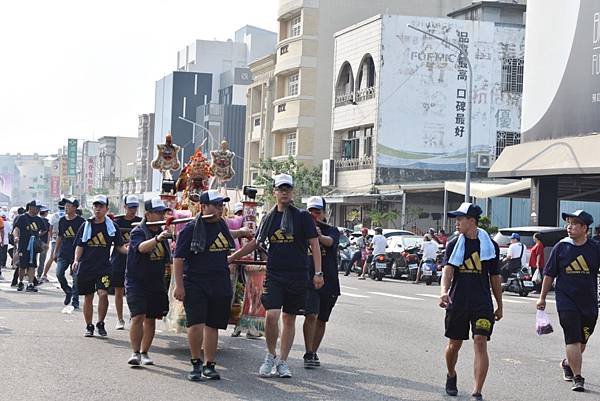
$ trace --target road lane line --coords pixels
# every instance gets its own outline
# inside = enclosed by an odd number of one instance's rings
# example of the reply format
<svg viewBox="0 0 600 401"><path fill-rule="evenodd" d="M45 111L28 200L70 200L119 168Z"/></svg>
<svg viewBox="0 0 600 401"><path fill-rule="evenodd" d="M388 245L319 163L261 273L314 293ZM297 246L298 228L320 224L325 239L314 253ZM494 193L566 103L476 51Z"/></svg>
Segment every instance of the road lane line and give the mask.
<svg viewBox="0 0 600 401"><path fill-rule="evenodd" d="M527 304L527 302L514 300L504 299L503 298L503 302L510 303L523 304Z"/></svg>
<svg viewBox="0 0 600 401"><path fill-rule="evenodd" d="M411 297L409 296L405 296L394 294L385 293L379 292L367 292L370 294L378 295L396 298L408 300L424 300L420 298Z"/></svg>
<svg viewBox="0 0 600 401"><path fill-rule="evenodd" d="M425 297L434 298L438 299L439 297L439 295L429 294L416 294L414 295Z"/></svg>
<svg viewBox="0 0 600 401"><path fill-rule="evenodd" d="M360 290L357 288L348 286L342 285L339 286L342 288L352 290Z"/></svg>
<svg viewBox="0 0 600 401"><path fill-rule="evenodd" d="M369 296L356 294L349 293L343 292L341 292L341 295L344 296L352 297L357 298L370 298Z"/></svg>

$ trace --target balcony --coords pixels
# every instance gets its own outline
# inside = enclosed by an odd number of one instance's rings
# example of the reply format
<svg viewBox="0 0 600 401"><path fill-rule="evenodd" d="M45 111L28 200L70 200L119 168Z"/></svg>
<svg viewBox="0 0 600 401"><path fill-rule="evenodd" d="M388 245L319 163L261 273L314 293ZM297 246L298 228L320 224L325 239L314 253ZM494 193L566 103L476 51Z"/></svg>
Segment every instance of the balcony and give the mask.
<svg viewBox="0 0 600 401"><path fill-rule="evenodd" d="M355 102L359 102L374 98L375 96L376 91L374 85L373 87L369 87L358 90L355 94Z"/></svg>
<svg viewBox="0 0 600 401"><path fill-rule="evenodd" d="M376 87L367 87L354 92L348 92L336 93L335 98L335 107L337 107L349 104L355 104L371 99L375 98L376 92Z"/></svg>
<svg viewBox="0 0 600 401"><path fill-rule="evenodd" d="M370 156L365 156L361 158L335 160L335 171L350 171L366 169L370 169L373 164L373 158Z"/></svg>
<svg viewBox="0 0 600 401"><path fill-rule="evenodd" d="M335 105L336 107L344 105L353 103L353 100L354 96L353 92L347 92L343 93L336 93L335 100Z"/></svg>

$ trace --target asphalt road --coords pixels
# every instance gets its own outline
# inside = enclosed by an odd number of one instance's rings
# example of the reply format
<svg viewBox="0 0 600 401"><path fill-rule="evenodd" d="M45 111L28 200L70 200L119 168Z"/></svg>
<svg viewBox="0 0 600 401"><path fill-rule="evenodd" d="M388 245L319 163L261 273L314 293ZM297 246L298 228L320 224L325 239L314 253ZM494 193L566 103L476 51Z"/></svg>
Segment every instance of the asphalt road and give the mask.
<svg viewBox="0 0 600 401"><path fill-rule="evenodd" d="M231 329L221 332L217 362L222 381L193 383L185 379L190 366L185 335L158 333L151 354L157 366L134 369L125 364L130 354L127 331L113 331L116 318L112 304L107 319L108 338L83 338L84 322L80 312L61 314L63 297L56 283L43 284L37 294L16 292L7 281L0 282L0 400L218 400L370 400L439 400L468 399L472 388L472 344L466 341L459 359L459 396L455 398L444 395L445 368L444 363L443 313L436 301L439 288L388 279L378 282L340 276L343 294L334 310L323 345L319 352L322 366L319 370L305 370L302 366L303 343L300 318L297 324L297 334L290 360L293 375L292 379L262 379L256 374L265 352L265 341L230 337ZM592 336L584 361L587 393L573 393L568 383L563 382L559 365L563 352L562 337L553 303L548 310L558 332L542 337L535 335L535 295L524 298L506 294L504 319L497 324L489 346L491 366L483 394L486 400L600 400L600 362L597 345L600 335Z"/></svg>

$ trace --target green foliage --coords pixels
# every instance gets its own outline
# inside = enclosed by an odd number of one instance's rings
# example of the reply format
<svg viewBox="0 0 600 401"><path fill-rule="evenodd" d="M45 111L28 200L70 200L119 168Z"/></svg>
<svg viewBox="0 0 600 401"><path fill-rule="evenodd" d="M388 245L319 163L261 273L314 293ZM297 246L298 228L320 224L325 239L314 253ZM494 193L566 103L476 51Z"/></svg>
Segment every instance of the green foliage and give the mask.
<svg viewBox="0 0 600 401"><path fill-rule="evenodd" d="M484 216L479 219L479 221L478 226L484 230L490 235L494 234L498 232L498 227L492 225L491 221L488 217Z"/></svg>
<svg viewBox="0 0 600 401"><path fill-rule="evenodd" d="M255 181L255 185L264 189L263 195L258 197L258 200L264 203L268 209L276 203L272 192L273 182L273 176L282 173L288 174L292 176L294 181L294 199L297 206L301 206L301 199L305 197L324 194L321 184L321 170L317 167L308 167L298 162L291 156L287 159L282 161L270 159L262 159L252 167L259 169L258 175Z"/></svg>
<svg viewBox="0 0 600 401"><path fill-rule="evenodd" d="M398 219L400 215L398 211L390 209L390 210L384 212L380 210L376 209L370 209L367 213L371 221L373 227L387 225L384 223L391 222L395 226L394 222Z"/></svg>

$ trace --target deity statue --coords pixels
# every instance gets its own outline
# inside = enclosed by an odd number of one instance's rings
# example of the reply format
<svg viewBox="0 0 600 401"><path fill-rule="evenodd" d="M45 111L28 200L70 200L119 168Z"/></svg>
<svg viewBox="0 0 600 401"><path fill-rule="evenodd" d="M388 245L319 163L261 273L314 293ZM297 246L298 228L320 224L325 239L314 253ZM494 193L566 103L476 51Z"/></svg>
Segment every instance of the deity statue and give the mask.
<svg viewBox="0 0 600 401"><path fill-rule="evenodd" d="M175 185L175 191L182 191L182 197L178 208L192 211L193 215L198 211L195 198L199 196L203 191L208 190L209 184L209 178L213 175L208 162L199 148L185 165Z"/></svg>
<svg viewBox="0 0 600 401"><path fill-rule="evenodd" d="M235 153L229 150L229 146L228 142L224 140L221 143L220 149L218 150L211 151L211 156L212 160L211 169L213 174L221 184L225 183L229 181L234 177L235 173L232 166L232 162L234 157L235 157Z"/></svg>
<svg viewBox="0 0 600 401"><path fill-rule="evenodd" d="M177 171L180 167L180 163L178 159L178 153L181 147L172 143L172 136L169 131L166 136L166 140L164 144L157 144L158 154L151 164L152 168L160 171L163 176L163 180L173 180L171 173L171 171Z"/></svg>

